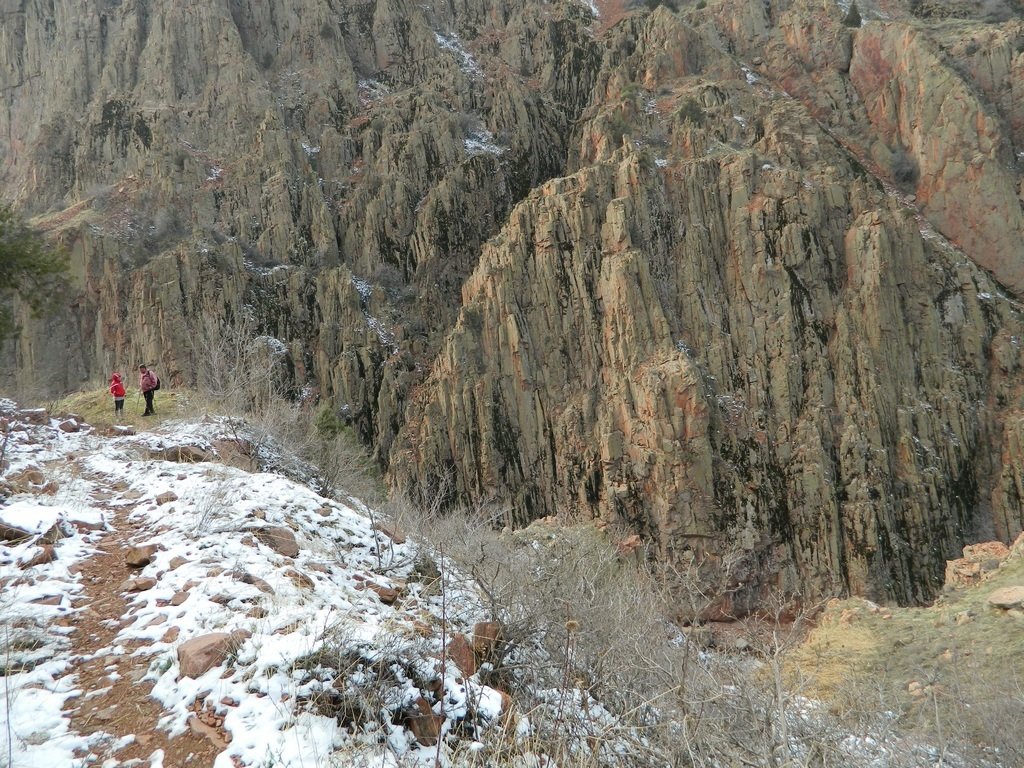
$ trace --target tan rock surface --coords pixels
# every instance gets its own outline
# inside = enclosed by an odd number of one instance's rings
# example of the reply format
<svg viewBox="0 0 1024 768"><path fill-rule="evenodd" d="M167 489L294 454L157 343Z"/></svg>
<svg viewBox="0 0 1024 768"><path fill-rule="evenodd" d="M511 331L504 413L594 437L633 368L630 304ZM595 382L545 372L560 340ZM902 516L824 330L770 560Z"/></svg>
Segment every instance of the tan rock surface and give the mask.
<svg viewBox="0 0 1024 768"><path fill-rule="evenodd" d="M69 250L77 295L70 312L45 322L20 313L22 331L0 369L0 385L71 390L103 373L108 360L153 360L167 385L192 383L228 320L253 312L275 378L330 402L400 487L429 498L451 478L450 502L498 505L517 525L551 514L600 518L638 533L650 553L674 563L693 551L717 560L741 553L730 612L755 606L762 586L820 595L853 591L907 602L929 599L941 586L945 563L973 540L1012 540L1024 526L1020 349L1024 329L1015 295L1024 289L1021 146L1024 129L1021 20L982 22L966 4L890 2L856 31L843 27L840 5L816 0L637 9L598 26L579 4L467 2L438 8L385 0L350 7L319 0L244 6L132 0L87 8L62 0L30 5L0 29L1 177L5 196Z"/></svg>

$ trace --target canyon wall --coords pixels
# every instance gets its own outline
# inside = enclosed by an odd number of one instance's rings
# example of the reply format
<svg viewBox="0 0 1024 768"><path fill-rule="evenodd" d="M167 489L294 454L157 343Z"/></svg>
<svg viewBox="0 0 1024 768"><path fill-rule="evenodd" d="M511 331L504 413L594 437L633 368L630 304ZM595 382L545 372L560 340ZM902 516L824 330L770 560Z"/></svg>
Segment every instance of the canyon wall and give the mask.
<svg viewBox="0 0 1024 768"><path fill-rule="evenodd" d="M942 14L920 2L861 3L862 26L843 25L847 5L824 0L679 2L678 7L484 0L455 3L112 0L88 6L55 0L2 5L0 164L5 199L71 252L77 294L72 307L44 319L23 316L22 333L5 347L0 385L9 390L53 391L83 387L114 370L149 361L172 384L189 385L221 328L244 325L281 341L300 387L333 404L374 452L396 490L496 512L513 525L548 515L599 519L642 535L652 555L671 564L742 551L745 566L732 609L749 610L767 585L808 597L851 592L904 602L927 601L940 586L945 561L971 540L1014 537L1024 526L1020 373L1024 279L1024 23L1014 3L949 3Z"/></svg>

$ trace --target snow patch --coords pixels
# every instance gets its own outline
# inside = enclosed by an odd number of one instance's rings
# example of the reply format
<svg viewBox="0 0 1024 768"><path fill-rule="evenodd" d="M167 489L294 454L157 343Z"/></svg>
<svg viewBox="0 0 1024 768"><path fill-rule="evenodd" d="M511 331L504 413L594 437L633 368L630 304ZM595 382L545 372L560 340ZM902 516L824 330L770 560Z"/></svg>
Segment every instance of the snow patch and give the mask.
<svg viewBox="0 0 1024 768"><path fill-rule="evenodd" d="M435 32L435 40L441 48L454 54L460 63L460 69L465 73L473 77L479 78L483 76L483 71L472 55L467 52L464 48L461 41L457 35L452 35L448 36Z"/></svg>
<svg viewBox="0 0 1024 768"><path fill-rule="evenodd" d="M496 143L495 138L488 130L482 128L471 131L468 137L464 139L464 146L468 154L472 155L487 154L498 156L505 152L506 148Z"/></svg>

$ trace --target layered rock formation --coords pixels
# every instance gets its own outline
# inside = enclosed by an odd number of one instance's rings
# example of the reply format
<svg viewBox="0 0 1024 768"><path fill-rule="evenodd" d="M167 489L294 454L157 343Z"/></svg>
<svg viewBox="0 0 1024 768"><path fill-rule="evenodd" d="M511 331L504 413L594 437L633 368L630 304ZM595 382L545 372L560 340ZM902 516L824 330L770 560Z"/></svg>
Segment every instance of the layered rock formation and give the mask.
<svg viewBox="0 0 1024 768"><path fill-rule="evenodd" d="M1 170L8 196L72 250L81 295L68 314L24 327L1 383L65 388L145 358L172 380L188 384L220 327L247 321L288 349L297 387L312 384L347 416L401 489L460 503L496 505L515 524L549 514L602 518L641 533L655 555L673 564L699 553L744 562L734 608L748 610L765 584L810 596L850 591L903 601L924 601L940 586L945 562L971 540L1014 537L1024 525L1019 368L1024 323L1015 297L1024 289L1022 192L1024 25L1011 3L984 25L964 2L963 20L935 23L921 3L860 3L864 26L843 27L846 7L826 0L754 3L732 0L630 11L599 2L597 21L583 4L473 1L443 6L399 2L125 2L25 4L5 14Z"/></svg>

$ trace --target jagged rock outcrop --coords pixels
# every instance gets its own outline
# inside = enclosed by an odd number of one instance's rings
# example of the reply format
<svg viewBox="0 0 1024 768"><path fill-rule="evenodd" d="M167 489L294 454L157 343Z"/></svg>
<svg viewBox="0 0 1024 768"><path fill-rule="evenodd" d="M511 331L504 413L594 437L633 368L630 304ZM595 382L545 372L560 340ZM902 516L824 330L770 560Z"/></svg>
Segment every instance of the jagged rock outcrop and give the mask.
<svg viewBox="0 0 1024 768"><path fill-rule="evenodd" d="M862 27L844 27L845 8L829 0L726 1L632 10L598 2L599 24L583 3L473 0L441 6L405 2L112 0L84 7L61 0L9 8L0 27L1 171L6 197L70 250L79 294L68 312L39 321L25 316L22 335L5 349L0 386L64 390L146 360L171 384L194 381L226 327L261 333L296 391L310 385L345 416L401 488L462 503L497 503L518 524L549 513L601 517L638 531L670 563L696 551L726 559L743 554L735 609L749 608L765 584L808 595L851 591L904 601L926 600L940 587L944 563L973 540L1014 537L1024 526L1019 346L1024 330L1016 297L1024 287L1024 215L1021 211L1024 33L1018 7L989 3L993 23L979 24L963 2L948 5L955 22L933 24L935 9L918 2L861 3Z"/></svg>

